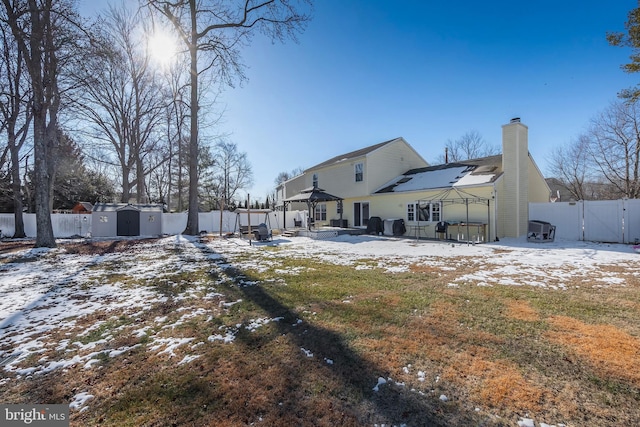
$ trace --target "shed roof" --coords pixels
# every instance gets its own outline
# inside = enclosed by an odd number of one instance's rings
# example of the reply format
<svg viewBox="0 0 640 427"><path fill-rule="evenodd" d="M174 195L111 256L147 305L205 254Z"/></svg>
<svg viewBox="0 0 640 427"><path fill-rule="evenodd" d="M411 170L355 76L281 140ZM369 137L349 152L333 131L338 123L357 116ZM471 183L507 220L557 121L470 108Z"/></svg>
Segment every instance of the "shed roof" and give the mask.
<svg viewBox="0 0 640 427"><path fill-rule="evenodd" d="M135 210L149 212L157 212L162 213L164 210L162 205L152 204L138 204L116 203L97 203L93 208L93 212L115 212L125 210Z"/></svg>

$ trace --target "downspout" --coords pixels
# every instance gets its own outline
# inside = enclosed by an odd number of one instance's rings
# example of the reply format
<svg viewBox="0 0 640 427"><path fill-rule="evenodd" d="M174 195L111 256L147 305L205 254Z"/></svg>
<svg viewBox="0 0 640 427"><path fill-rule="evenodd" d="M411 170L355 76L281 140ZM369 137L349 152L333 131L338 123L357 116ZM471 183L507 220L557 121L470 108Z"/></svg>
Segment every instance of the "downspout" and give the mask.
<svg viewBox="0 0 640 427"><path fill-rule="evenodd" d="M283 229L286 230L286 218L287 204L284 200L283 202Z"/></svg>
<svg viewBox="0 0 640 427"><path fill-rule="evenodd" d="M494 225L493 228L495 235L494 241L499 241L498 234L498 226L497 228L498 222L498 194L496 186L496 184L494 181L493 186L493 198L494 204L493 209L494 213L493 218ZM502 177L498 178L502 180Z"/></svg>

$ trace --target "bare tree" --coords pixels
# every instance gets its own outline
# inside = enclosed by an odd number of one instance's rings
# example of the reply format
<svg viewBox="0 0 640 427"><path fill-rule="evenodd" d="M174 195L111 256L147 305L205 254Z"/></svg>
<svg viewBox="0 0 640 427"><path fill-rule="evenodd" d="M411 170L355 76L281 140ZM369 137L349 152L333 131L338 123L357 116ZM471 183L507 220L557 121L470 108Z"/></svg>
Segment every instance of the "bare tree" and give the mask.
<svg viewBox="0 0 640 427"><path fill-rule="evenodd" d="M171 143L157 148L147 156L147 161L156 165L150 172L145 175L145 189L147 193L146 198L150 203L159 203L164 205L168 208L171 208L171 193L174 182L172 178L172 158L173 156L171 152L172 147Z"/></svg>
<svg viewBox="0 0 640 427"><path fill-rule="evenodd" d="M26 236L24 227L23 214L23 203L22 184L20 174L20 153L27 138L30 125L33 115L31 107L31 91L24 66L22 52L17 47L7 23L7 16L2 14L0 20L0 40L2 57L0 63L1 74L7 78L0 79L0 113L7 140L7 145L0 158L0 165L5 163L6 157L9 153L14 219L14 238L21 238Z"/></svg>
<svg viewBox="0 0 640 427"><path fill-rule="evenodd" d="M244 78L239 49L250 40L253 33L260 31L278 40L283 40L288 37L295 38L296 33L302 29L309 17L297 10L294 0L237 1L223 2L201 0L145 0L146 4L167 18L172 24L189 53L190 63L190 111L191 117L189 147L189 210L185 234L194 235L199 233L198 214L198 172L199 118L198 79L202 72L210 71L215 73L222 83L232 84L234 80ZM310 3L300 0L300 3Z"/></svg>
<svg viewBox="0 0 640 427"><path fill-rule="evenodd" d="M96 140L105 143L93 148L102 149L109 146L114 156L103 159L119 167L122 192L120 201L128 203L134 190L137 203L146 202L145 177L166 160L157 158L158 147L161 137L159 130L162 126L167 102L163 95L160 77L150 65L150 56L145 41L149 31L140 24L144 19L123 6L119 8L110 7L103 31L102 44L94 43L92 58L85 61L82 72L77 75L79 88L77 110L92 126L91 138L94 145Z"/></svg>
<svg viewBox="0 0 640 427"><path fill-rule="evenodd" d="M629 99L612 103L609 107L592 119L587 130L568 146L557 148L553 155L550 172L579 200L599 199L636 198L640 197L640 113L636 100Z"/></svg>
<svg viewBox="0 0 640 427"><path fill-rule="evenodd" d="M588 176L590 170L589 165L589 142L586 137L581 136L566 147L560 146L556 147L551 157L549 171L559 182L563 186L570 192L572 197L576 200L587 200L587 186L589 182Z"/></svg>
<svg viewBox="0 0 640 427"><path fill-rule="evenodd" d="M288 172L287 171L281 172L277 175L273 183L277 186L286 181L297 176L302 174L305 170L301 167L298 167Z"/></svg>
<svg viewBox="0 0 640 427"><path fill-rule="evenodd" d="M214 157L217 170L216 179L218 183L220 196L226 205L235 199L239 191L253 185L253 175L252 168L248 160L247 153L238 151L237 143L222 140L215 145L214 152Z"/></svg>
<svg viewBox="0 0 640 427"><path fill-rule="evenodd" d="M77 21L77 14L73 8L73 2L66 0L1 0L8 25L18 48L23 58L26 69L29 75L32 95L34 160L36 221L36 247L56 247L51 218L51 207L53 184L55 173L55 153L58 131L58 119L61 103L61 92L60 87L61 65L73 55L67 55L70 46L74 46L79 34L72 34L77 27L72 23Z"/></svg>
<svg viewBox="0 0 640 427"><path fill-rule="evenodd" d="M489 156L499 154L500 150L498 146L491 146L482 136L477 130L472 130L467 132L456 140L448 140L445 146L445 152L438 157L439 163L457 162Z"/></svg>
<svg viewBox="0 0 640 427"><path fill-rule="evenodd" d="M188 76L185 80L183 64L176 62L166 73L167 82L165 86L166 96L170 101L167 105L166 114L166 137L168 145L168 162L163 166L166 170L166 204L170 210L172 206L172 199L174 191L177 199L175 203L177 211L182 211L187 207L185 202L188 191L184 177L188 175L188 159L186 155L188 151L189 119L189 103L184 100L188 98Z"/></svg>
<svg viewBox="0 0 640 427"><path fill-rule="evenodd" d="M596 170L603 178L613 186L615 192L621 197L636 198L640 197L640 119L637 101L623 102L619 101L613 103L598 116L591 121L591 125L588 131L584 136L588 142L590 159Z"/></svg>

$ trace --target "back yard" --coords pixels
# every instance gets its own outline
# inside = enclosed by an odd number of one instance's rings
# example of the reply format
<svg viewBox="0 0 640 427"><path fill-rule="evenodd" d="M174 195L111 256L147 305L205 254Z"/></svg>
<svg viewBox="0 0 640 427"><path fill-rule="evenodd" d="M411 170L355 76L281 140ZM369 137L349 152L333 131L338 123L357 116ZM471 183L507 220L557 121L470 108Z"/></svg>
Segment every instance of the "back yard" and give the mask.
<svg viewBox="0 0 640 427"><path fill-rule="evenodd" d="M198 239L175 236L152 240L68 241L53 250L35 250L6 241L0 245L0 403L69 403L72 426L292 426L590 426L637 425L640 421L640 257L630 246L574 242L529 244L519 239L475 246L367 236L343 237L323 242L294 237L250 246L246 241L205 236Z"/></svg>

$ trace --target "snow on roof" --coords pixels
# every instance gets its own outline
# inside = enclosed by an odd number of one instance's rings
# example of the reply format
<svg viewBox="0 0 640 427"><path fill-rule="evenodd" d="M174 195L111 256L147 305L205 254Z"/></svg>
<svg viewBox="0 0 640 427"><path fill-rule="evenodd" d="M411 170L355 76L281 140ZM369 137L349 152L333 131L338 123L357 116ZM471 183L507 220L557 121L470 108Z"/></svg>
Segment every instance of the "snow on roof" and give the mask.
<svg viewBox="0 0 640 427"><path fill-rule="evenodd" d="M461 187L486 184L491 183L499 173L497 168L489 173L474 173L479 167L475 165L454 164L423 168L409 171L387 183L374 193L405 192L444 188Z"/></svg>

